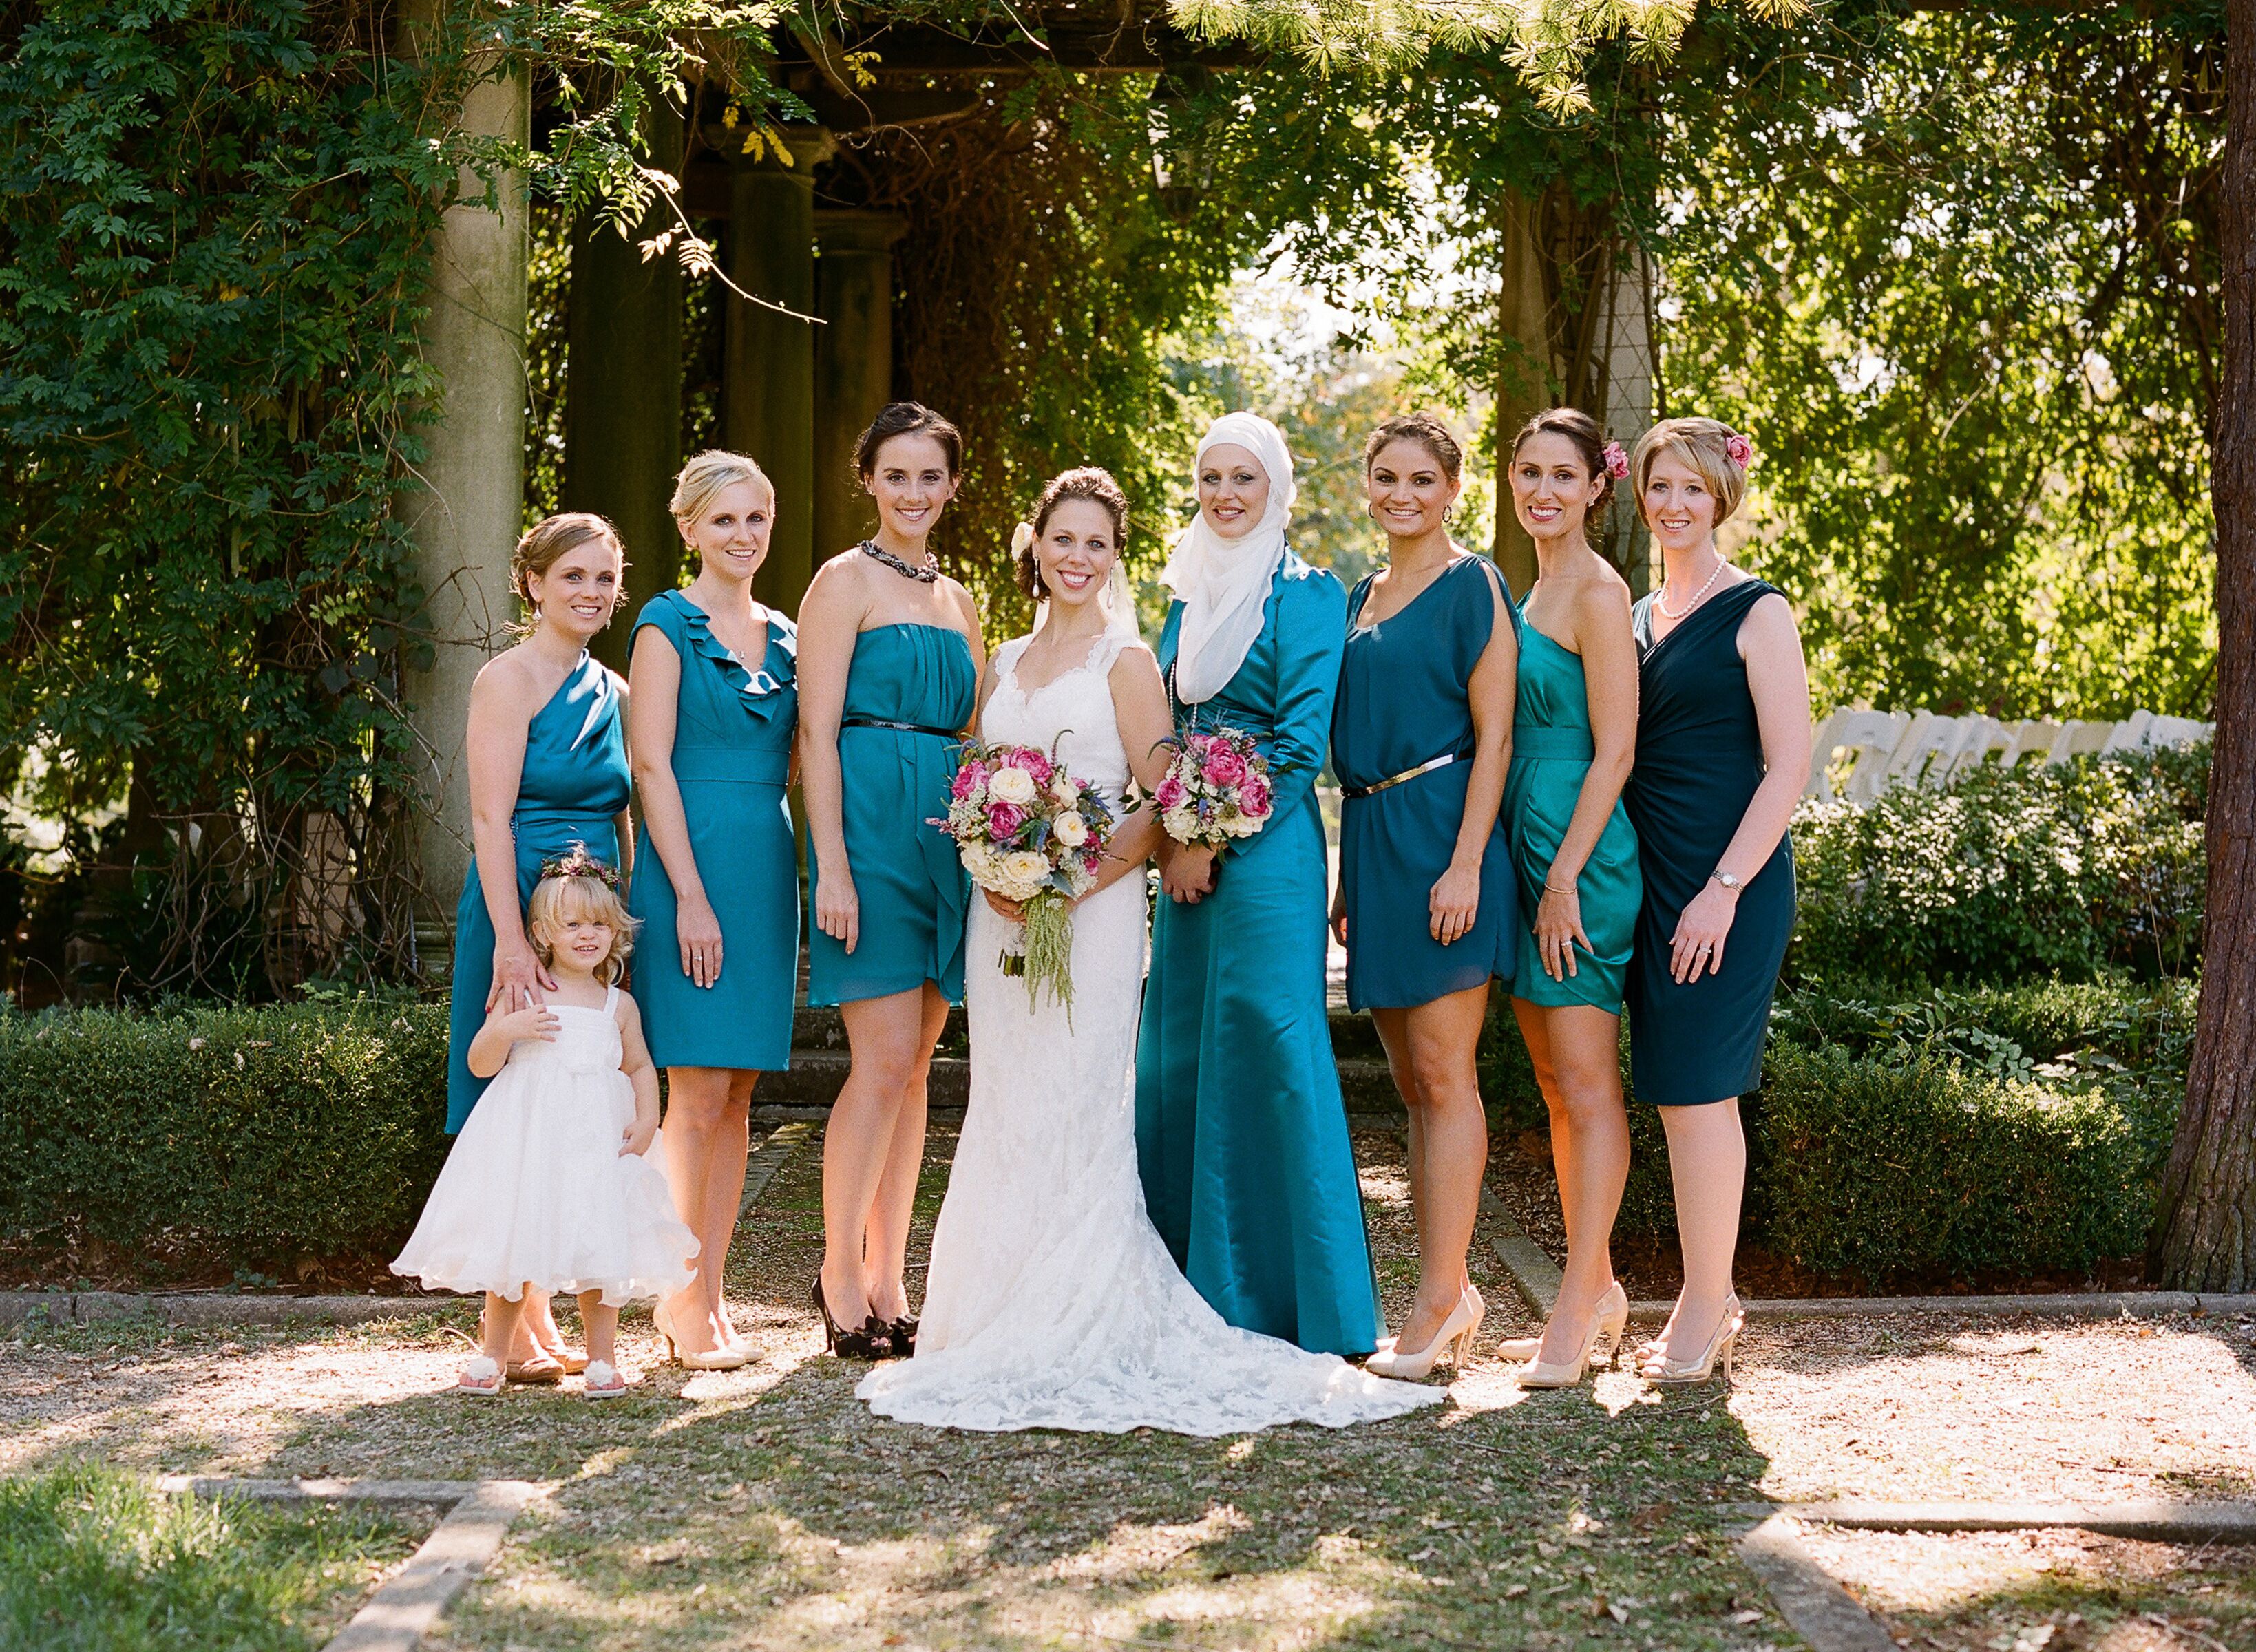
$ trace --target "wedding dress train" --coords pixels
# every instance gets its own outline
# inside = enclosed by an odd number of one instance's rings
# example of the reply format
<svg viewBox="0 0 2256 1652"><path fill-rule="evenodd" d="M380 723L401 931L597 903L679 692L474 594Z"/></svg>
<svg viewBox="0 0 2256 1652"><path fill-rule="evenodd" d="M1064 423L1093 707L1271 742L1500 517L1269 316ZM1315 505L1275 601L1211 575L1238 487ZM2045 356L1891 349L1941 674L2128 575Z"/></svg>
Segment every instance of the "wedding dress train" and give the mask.
<svg viewBox="0 0 2256 1652"><path fill-rule="evenodd" d="M922 1424L994 1431L1043 1427L1116 1433L1146 1426L1202 1437L1234 1433L1301 1420L1335 1427L1399 1415L1443 1398L1443 1389L1379 1379L1341 1360L1227 1325L1179 1271L1145 1212L1134 1137L1134 1060L1146 941L1146 881L1131 875L1081 903L1075 913L1070 1014L1047 996L1031 1005L1025 980L1003 975L998 960L1012 927L974 895L967 952L967 1002L971 1048L971 1097L934 1239L918 1349L913 1360L879 1366L857 1388L876 1412ZM997 657L998 683L980 724L984 739L1054 749L1066 768L1117 803L1130 779L1107 678L1124 639L1106 636L1083 664L1028 693L1014 671L1026 639L1007 644Z"/></svg>

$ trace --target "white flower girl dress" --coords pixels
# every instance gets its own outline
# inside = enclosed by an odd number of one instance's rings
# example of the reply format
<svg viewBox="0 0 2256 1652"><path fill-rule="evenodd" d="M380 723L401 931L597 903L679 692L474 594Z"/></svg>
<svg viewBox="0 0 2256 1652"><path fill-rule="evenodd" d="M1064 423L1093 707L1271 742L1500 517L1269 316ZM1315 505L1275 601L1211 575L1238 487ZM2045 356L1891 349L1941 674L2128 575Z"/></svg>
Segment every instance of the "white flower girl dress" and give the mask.
<svg viewBox="0 0 2256 1652"><path fill-rule="evenodd" d="M611 987L601 1009L550 1003L561 1025L554 1041L519 1040L463 1127L393 1272L419 1278L427 1289L519 1298L525 1283L553 1293L600 1292L607 1305L671 1295L690 1282L699 1241L678 1218L667 1182L649 1157L619 1153L635 1110L632 1086L620 1066L623 1051L616 1015L618 988Z"/></svg>

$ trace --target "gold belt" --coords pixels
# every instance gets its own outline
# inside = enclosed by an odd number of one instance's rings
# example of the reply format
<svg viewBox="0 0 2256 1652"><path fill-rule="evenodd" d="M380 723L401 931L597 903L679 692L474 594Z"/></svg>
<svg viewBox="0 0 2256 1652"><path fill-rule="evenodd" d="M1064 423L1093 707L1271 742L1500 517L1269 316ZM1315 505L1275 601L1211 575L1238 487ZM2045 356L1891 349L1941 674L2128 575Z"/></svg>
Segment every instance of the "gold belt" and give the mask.
<svg viewBox="0 0 2256 1652"><path fill-rule="evenodd" d="M1458 762L1458 754L1449 753L1429 760L1414 768L1381 780L1370 786L1359 788L1343 787L1343 796L1347 798L1363 798Z"/></svg>

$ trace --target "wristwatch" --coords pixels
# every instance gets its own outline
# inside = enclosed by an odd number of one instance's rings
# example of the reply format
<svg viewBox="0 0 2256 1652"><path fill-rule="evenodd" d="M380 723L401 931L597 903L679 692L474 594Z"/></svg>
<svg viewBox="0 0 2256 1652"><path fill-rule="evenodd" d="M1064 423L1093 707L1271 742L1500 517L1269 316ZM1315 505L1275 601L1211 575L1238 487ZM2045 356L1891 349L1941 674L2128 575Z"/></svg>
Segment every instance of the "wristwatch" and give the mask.
<svg viewBox="0 0 2256 1652"><path fill-rule="evenodd" d="M1719 868L1711 873L1711 878L1727 891L1735 895L1744 888L1745 880Z"/></svg>

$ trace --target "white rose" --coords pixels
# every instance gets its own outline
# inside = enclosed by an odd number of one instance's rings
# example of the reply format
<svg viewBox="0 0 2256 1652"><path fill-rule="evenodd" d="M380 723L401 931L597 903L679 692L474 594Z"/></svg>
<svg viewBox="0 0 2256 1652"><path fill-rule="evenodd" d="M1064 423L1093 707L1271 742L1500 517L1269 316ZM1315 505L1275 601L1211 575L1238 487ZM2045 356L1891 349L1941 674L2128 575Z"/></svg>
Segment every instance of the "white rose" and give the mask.
<svg viewBox="0 0 2256 1652"><path fill-rule="evenodd" d="M1081 788L1070 775L1060 771L1054 781L1051 789L1051 796L1056 803L1064 807L1070 808L1077 803L1081 796Z"/></svg>
<svg viewBox="0 0 2256 1652"><path fill-rule="evenodd" d="M1047 856L1033 850L1018 850L1000 857L1002 877L1012 897L1023 900L1029 897L1047 882L1050 869Z"/></svg>
<svg viewBox="0 0 2256 1652"><path fill-rule="evenodd" d="M1031 775L1026 770L1014 766L1006 766L996 770L989 784L989 791L994 799L1020 805L1032 805L1038 794L1038 790Z"/></svg>
<svg viewBox="0 0 2256 1652"><path fill-rule="evenodd" d="M1086 823L1078 812L1070 810L1058 816L1053 826L1053 833L1057 840L1068 848L1078 848L1087 842L1089 833Z"/></svg>

